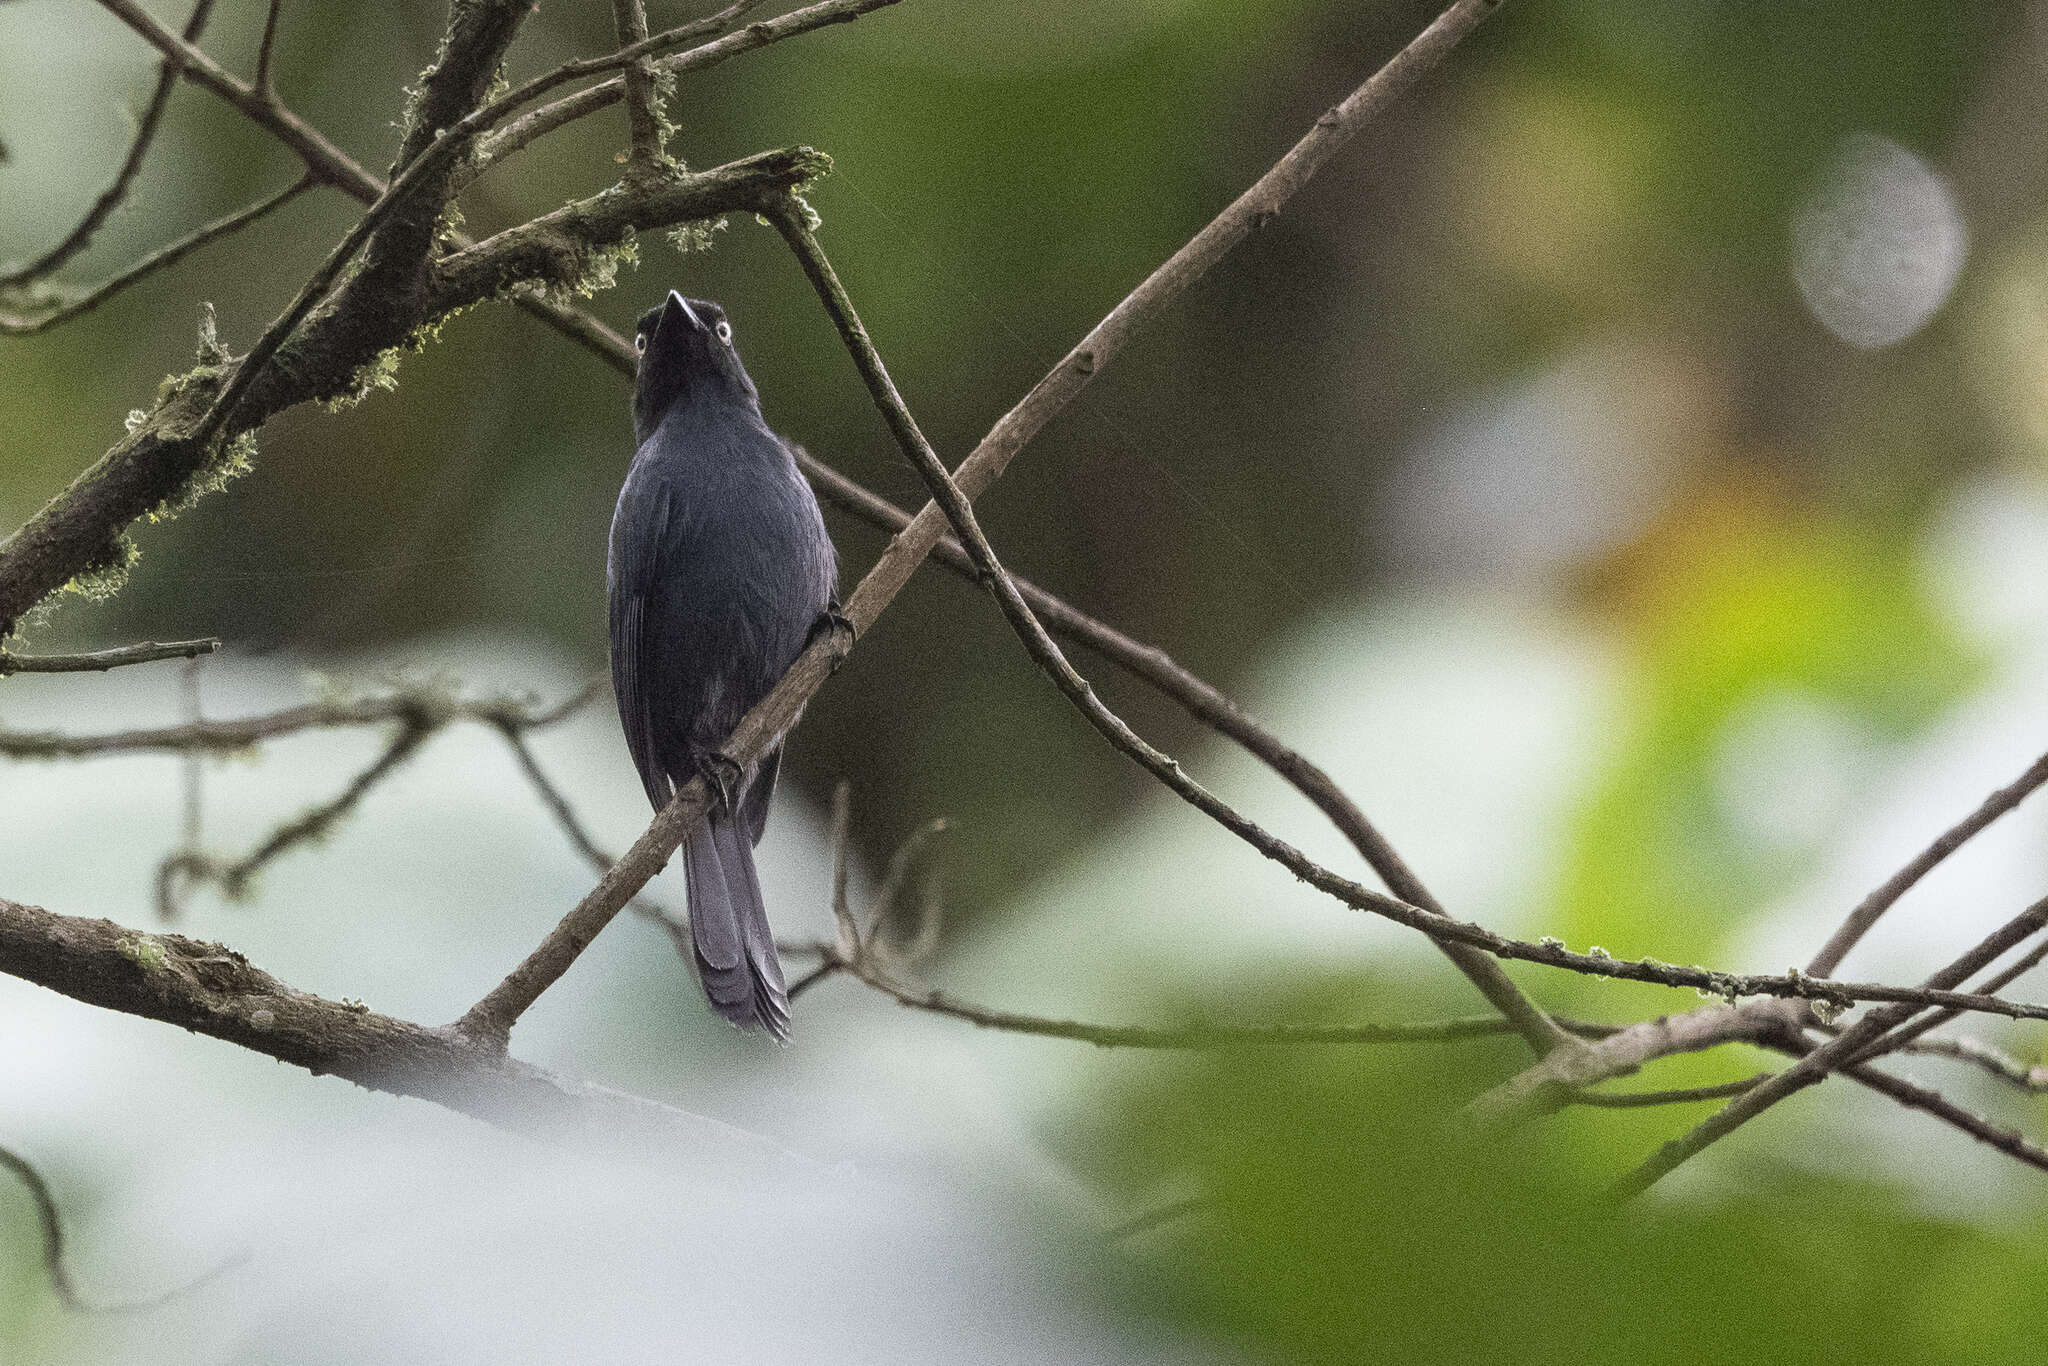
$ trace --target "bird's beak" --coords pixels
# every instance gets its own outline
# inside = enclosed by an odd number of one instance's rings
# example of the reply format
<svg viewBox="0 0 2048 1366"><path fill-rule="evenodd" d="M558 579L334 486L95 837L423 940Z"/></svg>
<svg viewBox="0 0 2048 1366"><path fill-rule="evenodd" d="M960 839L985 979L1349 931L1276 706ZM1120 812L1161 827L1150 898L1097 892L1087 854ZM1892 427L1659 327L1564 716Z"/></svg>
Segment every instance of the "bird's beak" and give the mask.
<svg viewBox="0 0 2048 1366"><path fill-rule="evenodd" d="M677 291L672 290L669 294L665 311L665 319L679 315L686 320L693 331L701 332L705 330L704 325L687 300Z"/></svg>

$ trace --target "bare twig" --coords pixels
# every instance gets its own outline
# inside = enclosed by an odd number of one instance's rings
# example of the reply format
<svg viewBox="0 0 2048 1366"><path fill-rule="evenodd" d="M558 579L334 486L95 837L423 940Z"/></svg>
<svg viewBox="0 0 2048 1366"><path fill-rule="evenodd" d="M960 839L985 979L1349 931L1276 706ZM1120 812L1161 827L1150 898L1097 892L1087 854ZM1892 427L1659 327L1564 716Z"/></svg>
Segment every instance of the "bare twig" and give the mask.
<svg viewBox="0 0 2048 1366"><path fill-rule="evenodd" d="M1858 904L1815 956L1806 969L1811 975L1828 977L1883 914L1928 873L1985 828L2015 808L2048 779L2048 755L2043 755L2012 783L1992 793L1975 811L1939 836L1935 841Z"/></svg>
<svg viewBox="0 0 2048 1366"><path fill-rule="evenodd" d="M1861 1061L1871 1061L1882 1054L1900 1050L1927 1033L1958 1018L1960 1011L1950 1008L1934 1011L1909 1025L1894 1031L1881 1041L1882 1047L1862 1055ZM2044 940L2005 968L1989 977L1974 989L1980 994L1995 994L2027 974L2048 958L2048 938Z"/></svg>
<svg viewBox="0 0 2048 1366"><path fill-rule="evenodd" d="M260 96L273 103L277 100L273 67L274 45L279 29L283 0L269 0L265 23L259 47L257 64L253 85Z"/></svg>
<svg viewBox="0 0 2048 1366"><path fill-rule="evenodd" d="M0 1147L0 1164L22 1183L34 1204L41 1228L44 1264L48 1280L59 1302L72 1312L104 1314L136 1313L154 1309L201 1287L247 1260L245 1255L231 1258L191 1281L154 1296L135 1301L98 1302L81 1293L66 1267L64 1227L52 1192L44 1178L29 1161L7 1147Z"/></svg>
<svg viewBox="0 0 2048 1366"><path fill-rule="evenodd" d="M1843 1075L1910 1108L1921 1110L2024 1164L2042 1170L2048 1170L2048 1152L2015 1130L1998 1125L1949 1101L1939 1093L1866 1064L1853 1064L1841 1069Z"/></svg>
<svg viewBox="0 0 2048 1366"><path fill-rule="evenodd" d="M1512 1024L1494 1015L1405 1024L1194 1026L1178 1028L1101 1024L1021 1014L963 1001L935 989L911 986L892 977L869 954L858 964L832 959L838 968L908 1008L953 1018L985 1029L1088 1043L1099 1047L1153 1050L1200 1050L1316 1044L1380 1044L1460 1041L1511 1034Z"/></svg>
<svg viewBox="0 0 2048 1366"><path fill-rule="evenodd" d="M268 864L297 845L323 838L361 802L373 787L404 764L437 728L431 720L415 717L404 719L385 748L336 795L279 827L255 849L238 860L221 860L190 849L165 859L156 878L160 915L169 920L178 911L178 877L215 883L230 901L245 897L250 881Z"/></svg>
<svg viewBox="0 0 2048 1366"><path fill-rule="evenodd" d="M0 272L0 290L43 279L60 269L89 245L92 237L122 204L155 138L185 63L181 52L166 52L160 65L157 81L126 155L111 184L95 201L83 218L61 242L27 265ZM184 28L183 37L187 45L195 43L203 33L214 0L197 0Z"/></svg>
<svg viewBox="0 0 2048 1366"><path fill-rule="evenodd" d="M1793 1065L1746 1093L1680 1138L1670 1141L1615 1186L1616 1197L1626 1199L1641 1193L1676 1167L1782 1099L1823 1079L1830 1069L1850 1064L1888 1031L1910 1019L1919 1007L1902 1004L1874 1009L1836 1037L1816 1047ZM1926 986L1945 989L1963 981L2048 924L2048 898L2030 906L1976 946L1928 977Z"/></svg>
<svg viewBox="0 0 2048 1366"><path fill-rule="evenodd" d="M630 134L630 170L637 175L657 174L662 167L663 139L652 62L643 57L627 65L622 72ZM621 47L628 48L647 40L649 36L647 16L643 0L613 0L615 24Z"/></svg>
<svg viewBox="0 0 2048 1366"><path fill-rule="evenodd" d="M306 705L237 720L198 722L167 727L78 736L49 732L0 732L0 754L19 759L69 759L141 752L235 752L269 739L313 729L345 728L398 721L435 728L461 720L525 730L553 725L587 703L598 687L593 682L559 703L543 707L508 698L464 699L437 689L409 689L357 700Z"/></svg>
<svg viewBox="0 0 2048 1366"><path fill-rule="evenodd" d="M558 785L545 773L524 734L530 727L501 723L497 726L528 782L577 852L601 875L610 869L615 860L598 846ZM630 899L627 908L666 931L676 949L687 957L694 952L686 920L642 893Z"/></svg>
<svg viewBox="0 0 2048 1366"><path fill-rule="evenodd" d="M1598 1108L1640 1108L1723 1099L1748 1091L1769 1077L1770 1073L1760 1073L1750 1077L1720 1084L1680 1089L1631 1092L1602 1092L1587 1090L1571 1093L1566 1104Z"/></svg>
<svg viewBox="0 0 2048 1366"><path fill-rule="evenodd" d="M173 659L192 659L217 652L222 646L219 638L209 638L164 643L148 642L85 653L66 655L20 656L0 649L0 677L21 673L101 672L129 665Z"/></svg>
<svg viewBox="0 0 2048 1366"><path fill-rule="evenodd" d="M831 894L831 906L839 954L850 959L859 957L863 948L860 932L849 903L849 889L851 857L851 783L843 778L834 788L829 839L833 859Z"/></svg>
<svg viewBox="0 0 2048 1366"><path fill-rule="evenodd" d="M660 75L670 77L710 68L742 53L831 25L852 22L866 14L893 4L898 0L827 0L757 23L688 51L662 58L653 64ZM464 180L503 159L550 131L619 101L624 96L624 78L615 77L526 114L480 142ZM671 29L604 57L565 64L543 78L549 89L573 79L631 66L634 62L719 30L760 2L743 0L703 20Z"/></svg>
<svg viewBox="0 0 2048 1366"><path fill-rule="evenodd" d="M1947 1057L1969 1063L1999 1080L2030 1094L2048 1093L2048 1066L2027 1063L1994 1046L1970 1037L1918 1039L1905 1044L1887 1048L1885 1052Z"/></svg>
<svg viewBox="0 0 2048 1366"><path fill-rule="evenodd" d="M49 293L30 295L32 304L41 306L47 311L19 314L0 312L0 335L27 336L53 329L95 309L124 290L155 273L170 268L194 250L249 227L315 186L315 179L307 175L286 188L213 221L152 252L127 269L86 292L72 296Z"/></svg>

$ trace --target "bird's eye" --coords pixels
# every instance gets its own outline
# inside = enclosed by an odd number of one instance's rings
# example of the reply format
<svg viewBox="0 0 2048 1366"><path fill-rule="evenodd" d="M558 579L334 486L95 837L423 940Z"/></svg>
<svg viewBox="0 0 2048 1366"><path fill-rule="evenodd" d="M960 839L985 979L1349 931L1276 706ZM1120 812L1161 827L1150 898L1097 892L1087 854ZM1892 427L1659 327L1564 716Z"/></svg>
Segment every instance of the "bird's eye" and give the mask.
<svg viewBox="0 0 2048 1366"><path fill-rule="evenodd" d="M634 341L634 347L637 353L644 353L647 343L647 337L644 332L636 333Z"/></svg>
<svg viewBox="0 0 2048 1366"><path fill-rule="evenodd" d="M732 329L729 322L722 319L715 324L715 332L720 341L729 345L732 340Z"/></svg>

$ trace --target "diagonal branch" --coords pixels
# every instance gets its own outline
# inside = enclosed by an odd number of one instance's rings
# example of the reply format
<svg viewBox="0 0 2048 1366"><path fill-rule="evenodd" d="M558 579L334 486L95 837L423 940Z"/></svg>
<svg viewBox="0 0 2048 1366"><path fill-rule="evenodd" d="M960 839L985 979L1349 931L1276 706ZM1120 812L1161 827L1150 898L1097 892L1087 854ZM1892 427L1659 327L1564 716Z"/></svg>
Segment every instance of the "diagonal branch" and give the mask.
<svg viewBox="0 0 2048 1366"><path fill-rule="evenodd" d="M802 204L787 201L770 209L770 217L790 245L839 330L857 368L898 443L917 468L1032 658L1101 735L1178 795L1261 852L1312 882L1336 878L1188 777L1179 762L1142 739L1097 696L1091 684L1076 671L1043 626L981 532L970 501L927 442L896 389L844 289L805 221ZM1500 984L1496 1006L1519 1027L1539 1056L1578 1044L1509 983L1496 965L1473 953L1486 969L1474 976L1485 991ZM1426 919L1443 919L1442 912L1405 908Z"/></svg>
<svg viewBox="0 0 2048 1366"><path fill-rule="evenodd" d="M1629 1199L1645 1190L1676 1167L1786 1097L1823 1079L1831 1068L1851 1063L1888 1031L1910 1019L1920 1007L1900 1003L1873 1010L1835 1038L1815 1048L1792 1066L1740 1097L1687 1134L1670 1141L1615 1186L1616 1198ZM1928 988L1949 988L1965 980L2048 924L2048 898L2032 905L1960 957L1927 978Z"/></svg>
<svg viewBox="0 0 2048 1366"><path fill-rule="evenodd" d="M255 224L318 183L308 174L284 189L204 225L146 255L134 265L84 293L69 298L47 292L30 295L31 304L45 306L46 312L16 315L0 312L0 335L27 336L50 330L90 311L150 275L172 267L191 252Z"/></svg>
<svg viewBox="0 0 2048 1366"><path fill-rule="evenodd" d="M2048 755L2043 755L2012 783L1992 793L1971 814L1940 835L1929 846L1858 904L1805 969L1814 976L1830 976L1847 954L1875 924L1914 885L1976 835L2022 803L2026 797L2048 781Z"/></svg>

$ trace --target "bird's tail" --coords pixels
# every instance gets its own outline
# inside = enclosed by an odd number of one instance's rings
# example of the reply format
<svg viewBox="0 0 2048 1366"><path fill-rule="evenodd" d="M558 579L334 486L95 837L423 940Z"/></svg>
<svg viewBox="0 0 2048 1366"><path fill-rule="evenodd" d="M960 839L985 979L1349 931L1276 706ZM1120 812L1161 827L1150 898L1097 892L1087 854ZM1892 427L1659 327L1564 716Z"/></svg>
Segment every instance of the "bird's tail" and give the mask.
<svg viewBox="0 0 2048 1366"><path fill-rule="evenodd" d="M715 811L686 838L683 849L690 922L700 980L710 1003L720 1015L742 1028L763 1027L778 1040L788 1040L790 1020L788 996L756 873L750 843L728 812Z"/></svg>

